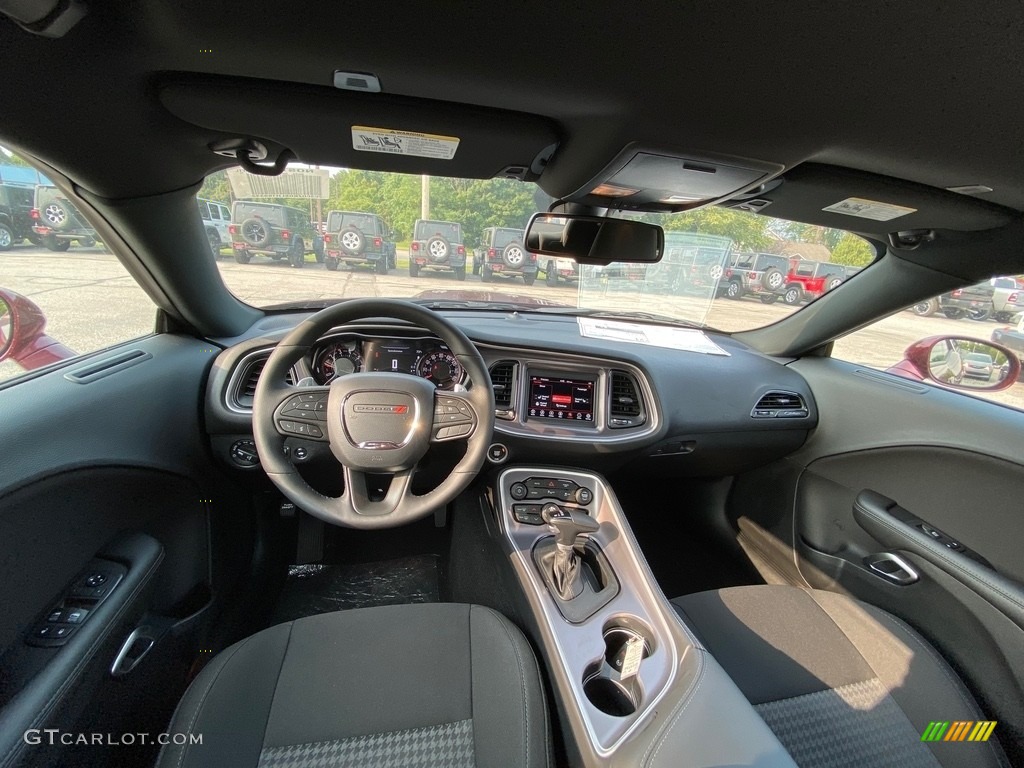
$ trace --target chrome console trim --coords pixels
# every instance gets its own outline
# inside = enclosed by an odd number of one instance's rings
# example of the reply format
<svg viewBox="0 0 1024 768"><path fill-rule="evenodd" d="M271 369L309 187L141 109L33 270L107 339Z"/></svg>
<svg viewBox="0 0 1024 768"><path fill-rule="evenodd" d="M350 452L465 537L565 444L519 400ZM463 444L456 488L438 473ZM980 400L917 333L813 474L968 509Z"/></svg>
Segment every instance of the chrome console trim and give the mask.
<svg viewBox="0 0 1024 768"><path fill-rule="evenodd" d="M504 546L509 552L512 564L532 606L550 664L555 688L567 713L571 731L586 764L613 764L624 757L615 753L657 721L660 711L681 693L699 672L700 664L696 640L680 622L653 578L612 490L602 478L594 473L549 467L514 467L503 470L498 478L495 505ZM558 504L588 511L602 526L590 536L610 562L620 585L619 593L591 617L576 625L565 620L534 564L531 551L538 540L550 534L547 527L521 524L512 517L512 503L531 503L512 500L511 485L532 477L550 477L569 480L593 490L593 500L586 506L560 500ZM637 677L642 694L637 711L624 717L606 714L593 705L584 692L585 672L604 657L603 633L609 625L641 625L650 631L654 649L641 664ZM650 728L647 737L653 737L661 728Z"/></svg>

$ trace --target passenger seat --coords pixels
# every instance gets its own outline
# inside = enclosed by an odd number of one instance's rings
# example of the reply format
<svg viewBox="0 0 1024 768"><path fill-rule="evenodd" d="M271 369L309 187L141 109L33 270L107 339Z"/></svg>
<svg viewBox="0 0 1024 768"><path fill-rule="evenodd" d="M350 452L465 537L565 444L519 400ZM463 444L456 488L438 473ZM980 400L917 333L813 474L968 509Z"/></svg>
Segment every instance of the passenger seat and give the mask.
<svg viewBox="0 0 1024 768"><path fill-rule="evenodd" d="M860 768L899 768L1004 766L1010 765L997 740L998 730L986 741L922 741L922 735L933 721L951 722L946 733L974 732L977 723L987 720L960 679L933 648L901 620L870 605L831 592L762 584L687 595L672 601L679 615L734 681L801 768L856 766Z"/></svg>

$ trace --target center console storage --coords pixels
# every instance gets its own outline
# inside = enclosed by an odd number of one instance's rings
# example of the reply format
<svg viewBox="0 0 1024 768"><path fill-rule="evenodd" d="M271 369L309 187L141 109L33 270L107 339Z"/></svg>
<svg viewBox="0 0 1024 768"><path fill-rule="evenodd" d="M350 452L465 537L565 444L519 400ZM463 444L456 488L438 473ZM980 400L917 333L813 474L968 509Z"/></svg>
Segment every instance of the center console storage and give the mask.
<svg viewBox="0 0 1024 768"><path fill-rule="evenodd" d="M502 541L529 604L536 633L551 678L573 766L670 766L741 764L793 766L789 756L722 669L681 622L653 578L612 490L600 476L587 471L537 467L510 467L499 474L493 502Z"/></svg>

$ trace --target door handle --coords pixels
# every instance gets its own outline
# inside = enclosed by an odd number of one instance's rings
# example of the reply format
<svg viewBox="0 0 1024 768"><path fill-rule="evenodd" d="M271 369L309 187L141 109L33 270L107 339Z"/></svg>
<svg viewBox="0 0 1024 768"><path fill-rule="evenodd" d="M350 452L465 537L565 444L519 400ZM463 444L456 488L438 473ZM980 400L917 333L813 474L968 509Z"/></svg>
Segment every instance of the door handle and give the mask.
<svg viewBox="0 0 1024 768"><path fill-rule="evenodd" d="M919 574L904 558L892 553L884 552L870 555L864 559L865 564L874 572L880 576L900 586L906 586L919 581Z"/></svg>

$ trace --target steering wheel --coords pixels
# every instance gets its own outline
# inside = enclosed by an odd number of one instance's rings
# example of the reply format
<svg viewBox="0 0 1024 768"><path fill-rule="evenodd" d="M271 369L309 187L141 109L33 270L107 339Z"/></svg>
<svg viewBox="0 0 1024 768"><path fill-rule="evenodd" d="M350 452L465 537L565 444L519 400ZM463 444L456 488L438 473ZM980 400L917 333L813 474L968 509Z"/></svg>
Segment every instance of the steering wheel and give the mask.
<svg viewBox="0 0 1024 768"><path fill-rule="evenodd" d="M304 321L277 345L260 374L254 397L253 424L255 443L268 477L286 497L304 511L330 523L352 528L373 529L397 526L422 518L453 499L469 485L483 464L494 425L494 398L486 363L471 341L455 326L430 310L402 300L359 299L332 306ZM434 333L445 343L467 371L474 386L466 392L438 391L430 381L410 374L385 372L353 373L338 377L325 387L298 387L285 383L286 374L325 332L336 326L368 318L389 318L407 321ZM328 443L344 474L344 491L340 497L328 497L311 488L284 454L284 442L287 436ZM441 485L423 495L413 495L410 487L417 465L432 443L466 440L466 453ZM385 497L374 500L367 491L367 473L392 475Z"/></svg>

